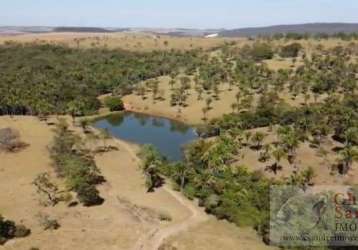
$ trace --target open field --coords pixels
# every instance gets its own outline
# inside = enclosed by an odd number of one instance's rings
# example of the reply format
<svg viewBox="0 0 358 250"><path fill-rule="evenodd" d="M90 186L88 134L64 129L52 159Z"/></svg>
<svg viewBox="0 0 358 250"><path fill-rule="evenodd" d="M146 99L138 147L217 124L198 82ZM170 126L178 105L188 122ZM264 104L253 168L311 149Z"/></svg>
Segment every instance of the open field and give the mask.
<svg viewBox="0 0 358 250"><path fill-rule="evenodd" d="M266 169L266 167L271 165L274 163L274 159L264 162L259 162L259 152L249 147L243 148L240 159L235 163L236 167L242 165L247 167L252 171L257 171L270 178L277 179L288 179L294 171L303 171L302 167L312 167L315 173L313 180L314 185L329 185L333 183L336 185L345 185L358 183L358 164L354 162L350 172L344 176L340 175L336 172L332 171L331 166L335 164L337 159L336 158L334 150L343 146L341 143L336 142L330 138L328 138L322 143L321 148L312 148L308 142L300 144L297 150L297 158L296 167L289 163L288 159L283 159L280 163L283 169L276 174ZM263 140L263 144L272 145L277 141L277 137L274 132L267 128L260 128L249 131L253 133L261 132L268 136ZM327 152L326 155L322 155L323 150Z"/></svg>
<svg viewBox="0 0 358 250"><path fill-rule="evenodd" d="M4 35L0 35L0 44L7 42L46 44L61 45L69 46L75 48L94 48L123 49L131 51L138 51L169 50L173 49L180 50L189 50L201 48L205 50L213 49L226 43L236 43L236 48L241 48L245 45L259 41L257 40L250 40L246 38L227 38L223 37L213 38L191 37L176 37L165 35L157 35L149 33L131 32L107 33L82 33L66 32L62 33L56 32L51 33L35 34ZM324 49L331 49L337 46L353 46L355 42L345 41L338 39L317 40L312 38L305 40L298 41L306 51L308 55L315 51L318 45ZM285 68L289 67L290 63L279 60L269 60L268 65L275 69L281 66ZM291 43L291 41L277 40L269 42L273 46L283 46ZM264 40L260 42L268 42ZM279 66L275 66L276 62Z"/></svg>
<svg viewBox="0 0 358 250"><path fill-rule="evenodd" d="M159 78L160 82L159 87L163 100L156 100L154 103L151 93L147 93L145 100L140 96L133 94L124 97L123 100L128 110L167 117L173 119L182 121L191 124L198 124L203 123L203 116L202 109L205 105L205 99L210 96L204 94L202 100L198 100L198 96L193 87L188 91L189 96L187 102L187 107L181 108L179 113L179 106L172 107L170 104L171 92L171 88L169 84L170 78L165 76ZM236 91L227 91L228 86L224 85L223 84L221 98L219 101L214 101L212 105L213 109L208 112L208 119L221 117L223 114L231 112L231 104L234 103Z"/></svg>
<svg viewBox="0 0 358 250"><path fill-rule="evenodd" d="M57 33L35 34L27 34L12 36L0 36L0 44L4 43L7 41L12 41L24 43L45 43L61 45L65 45L76 48L78 47L85 48L94 48L92 47L115 49L123 49L133 51L172 50L170 49L189 50L197 48L210 49L222 45L227 41L234 40L234 39L219 38L205 39L207 38L185 37L174 37L162 35L157 35L142 33L128 33L124 32L122 33L110 33L106 34L102 33ZM246 39L237 39L241 41Z"/></svg>
<svg viewBox="0 0 358 250"><path fill-rule="evenodd" d="M225 114L229 114L233 112L232 104L236 103L236 93L241 92L235 85L230 89L229 84L225 83L220 85L219 92L219 99L212 98L212 93L203 93L200 101L198 98L198 94L195 90L193 81L191 84L191 88L187 90L188 96L185 107L172 106L170 103L172 91L172 88L169 84L170 76L158 77L159 83L159 87L160 99L153 101L152 92L147 92L144 98L136 93L124 96L123 99L127 110L136 112L161 116L191 124L205 124L203 110L206 105L206 99L211 98L212 100L211 108L206 115L207 120L209 120L222 117ZM295 107L299 107L303 105L305 101L303 95L299 95L294 98L293 99L286 89L280 93L278 93L279 97L290 105ZM307 102L312 103L315 101L312 94ZM257 103L259 95L255 94L253 102ZM98 97L103 100L107 95ZM172 87L178 87L178 83ZM140 84L145 85L145 82Z"/></svg>
<svg viewBox="0 0 358 250"><path fill-rule="evenodd" d="M239 228L234 225L224 221L218 222L212 219L199 226L194 227L179 235L172 237L168 240L169 245L173 245L179 250L186 250L188 249L193 250L216 249L232 249L255 250L273 250L275 248L264 245L253 229L245 228ZM238 241L234 239L241 239Z"/></svg>

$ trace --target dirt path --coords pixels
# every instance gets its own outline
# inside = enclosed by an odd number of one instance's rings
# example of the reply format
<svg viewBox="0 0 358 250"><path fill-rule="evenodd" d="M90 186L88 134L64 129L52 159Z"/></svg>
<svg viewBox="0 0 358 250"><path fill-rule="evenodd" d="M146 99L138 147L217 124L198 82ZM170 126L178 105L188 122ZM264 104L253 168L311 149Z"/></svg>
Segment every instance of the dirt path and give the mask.
<svg viewBox="0 0 358 250"><path fill-rule="evenodd" d="M139 250L157 250L164 242L164 241L172 236L176 235L181 232L188 230L189 228L199 224L208 220L209 216L207 215L197 207L189 201L184 199L181 194L173 191L167 187L163 188L169 193L180 203L189 210L192 214L191 216L181 223L175 224L157 231L152 235L148 235L141 243L140 248L136 248Z"/></svg>
<svg viewBox="0 0 358 250"><path fill-rule="evenodd" d="M147 234L140 238L135 245L133 249L136 250L157 250L164 242L168 238L186 230L191 227L199 224L208 220L209 216L197 206L192 202L183 197L183 195L178 192L173 191L171 188L166 185L162 188L175 199L178 203L184 207L189 210L191 215L186 219L180 222L163 228L157 227L153 229ZM128 152L139 165L141 162L137 155L135 151L131 146L124 142L120 140L115 139L116 143L123 148L128 151Z"/></svg>
<svg viewBox="0 0 358 250"><path fill-rule="evenodd" d="M163 189L171 195L183 206L187 208L191 212L191 216L185 220L179 223L170 225L170 226L163 228L156 228L152 230L146 235L138 240L137 244L135 245L134 250L158 250L161 245L163 244L165 240L182 232L188 229L193 226L197 225L208 220L209 216L207 215L191 202L187 200L179 193L173 191L168 187L166 185Z"/></svg>

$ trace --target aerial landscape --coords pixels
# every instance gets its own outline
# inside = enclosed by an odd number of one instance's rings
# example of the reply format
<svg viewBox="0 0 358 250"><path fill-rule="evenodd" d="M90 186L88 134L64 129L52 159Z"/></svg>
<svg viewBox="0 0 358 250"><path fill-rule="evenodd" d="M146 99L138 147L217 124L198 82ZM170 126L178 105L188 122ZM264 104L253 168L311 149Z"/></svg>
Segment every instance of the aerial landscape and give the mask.
<svg viewBox="0 0 358 250"><path fill-rule="evenodd" d="M325 250L358 249L358 207L356 201L358 176L358 3L353 1L316 0L272 1L255 0L251 2L223 0L221 4L217 3L160 0L156 2L107 0L96 3L80 0L75 3L68 0L57 2L13 0L3 2L0 16L0 250L118 250L247 250L310 249ZM188 5L193 9L201 9L202 13L187 10ZM313 6L309 10L304 7L309 3Z"/></svg>

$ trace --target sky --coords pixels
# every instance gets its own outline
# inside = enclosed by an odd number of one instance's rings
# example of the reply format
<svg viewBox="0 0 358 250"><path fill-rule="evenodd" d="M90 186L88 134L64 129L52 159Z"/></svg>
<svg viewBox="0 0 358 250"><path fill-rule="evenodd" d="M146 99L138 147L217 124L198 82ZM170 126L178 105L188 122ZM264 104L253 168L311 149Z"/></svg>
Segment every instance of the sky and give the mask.
<svg viewBox="0 0 358 250"><path fill-rule="evenodd" d="M358 23L358 0L0 0L0 26L14 25L21 26L79 26L112 27L146 27L169 28L235 28L265 26L279 24L288 24L318 22L353 22Z"/></svg>

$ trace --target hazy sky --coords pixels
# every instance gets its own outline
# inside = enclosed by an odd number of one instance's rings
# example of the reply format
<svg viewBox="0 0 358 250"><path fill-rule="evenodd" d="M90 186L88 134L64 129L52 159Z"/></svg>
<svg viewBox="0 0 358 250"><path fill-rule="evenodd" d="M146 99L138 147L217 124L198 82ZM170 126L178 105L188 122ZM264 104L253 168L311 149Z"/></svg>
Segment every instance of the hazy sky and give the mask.
<svg viewBox="0 0 358 250"><path fill-rule="evenodd" d="M277 24L285 24L315 22L358 22L358 0L0 0L0 25L32 25L55 26L94 26L117 27L156 27L231 28L253 26L261 26Z"/></svg>

